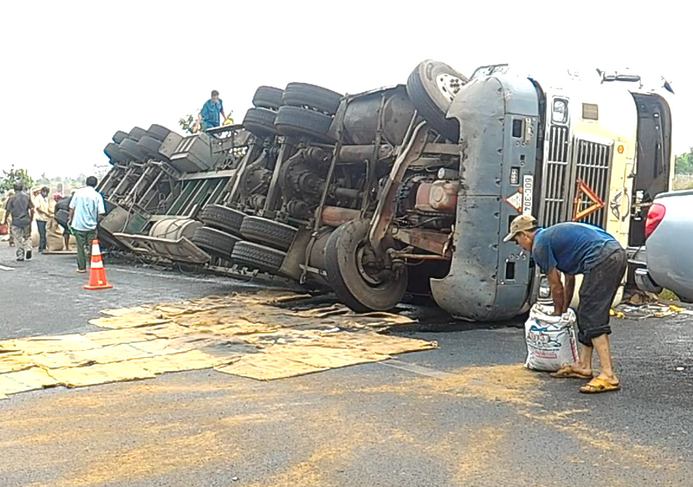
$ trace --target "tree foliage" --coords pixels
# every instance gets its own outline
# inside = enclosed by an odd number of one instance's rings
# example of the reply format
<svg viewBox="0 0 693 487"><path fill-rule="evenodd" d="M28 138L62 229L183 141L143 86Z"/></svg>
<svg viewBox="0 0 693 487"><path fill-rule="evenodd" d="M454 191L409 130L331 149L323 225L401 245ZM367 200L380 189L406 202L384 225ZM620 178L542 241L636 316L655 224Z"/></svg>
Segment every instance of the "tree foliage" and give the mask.
<svg viewBox="0 0 693 487"><path fill-rule="evenodd" d="M33 180L29 175L27 169L15 169L13 164L9 171L4 170L1 178L0 179L0 191L7 191L13 188L14 184L17 182L22 182L26 190L30 189L34 184Z"/></svg>
<svg viewBox="0 0 693 487"><path fill-rule="evenodd" d="M689 151L689 152L676 156L675 161L675 174L693 175L693 147Z"/></svg>

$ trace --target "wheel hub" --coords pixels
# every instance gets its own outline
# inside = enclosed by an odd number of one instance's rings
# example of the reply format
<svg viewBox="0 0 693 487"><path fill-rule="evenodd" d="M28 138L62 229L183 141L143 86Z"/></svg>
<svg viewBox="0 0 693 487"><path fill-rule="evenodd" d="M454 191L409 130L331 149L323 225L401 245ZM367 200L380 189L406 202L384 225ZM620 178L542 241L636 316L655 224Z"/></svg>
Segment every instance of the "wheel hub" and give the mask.
<svg viewBox="0 0 693 487"><path fill-rule="evenodd" d="M436 84L439 90L443 96L451 102L460 90L464 84L463 80L455 76L451 75L447 73L444 73L439 75L436 79Z"/></svg>

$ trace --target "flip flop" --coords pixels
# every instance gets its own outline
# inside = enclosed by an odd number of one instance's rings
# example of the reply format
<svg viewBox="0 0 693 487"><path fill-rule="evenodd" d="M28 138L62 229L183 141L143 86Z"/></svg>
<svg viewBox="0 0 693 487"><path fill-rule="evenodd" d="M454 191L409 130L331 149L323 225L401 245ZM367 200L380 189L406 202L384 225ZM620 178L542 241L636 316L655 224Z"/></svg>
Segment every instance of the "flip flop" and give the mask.
<svg viewBox="0 0 693 487"><path fill-rule="evenodd" d="M599 377L595 377L588 383L584 385L580 388L580 392L590 394L602 393L620 390L620 383L614 384L611 383L605 379Z"/></svg>
<svg viewBox="0 0 693 487"><path fill-rule="evenodd" d="M567 378L588 379L592 379L592 375L583 374L578 372L574 371L570 365L566 365L557 371L557 372L549 374L553 377L558 378Z"/></svg>

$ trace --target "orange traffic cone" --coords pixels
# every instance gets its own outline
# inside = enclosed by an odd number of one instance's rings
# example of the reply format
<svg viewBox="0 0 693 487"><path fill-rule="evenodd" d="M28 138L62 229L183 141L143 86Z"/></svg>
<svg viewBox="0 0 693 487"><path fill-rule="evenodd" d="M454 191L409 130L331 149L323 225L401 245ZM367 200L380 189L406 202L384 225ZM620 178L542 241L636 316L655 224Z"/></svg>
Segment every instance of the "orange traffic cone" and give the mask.
<svg viewBox="0 0 693 487"><path fill-rule="evenodd" d="M89 275L89 284L84 285L84 289L92 290L99 289L106 289L114 287L107 282L105 271L102 260L98 239L96 237L92 242L91 263Z"/></svg>

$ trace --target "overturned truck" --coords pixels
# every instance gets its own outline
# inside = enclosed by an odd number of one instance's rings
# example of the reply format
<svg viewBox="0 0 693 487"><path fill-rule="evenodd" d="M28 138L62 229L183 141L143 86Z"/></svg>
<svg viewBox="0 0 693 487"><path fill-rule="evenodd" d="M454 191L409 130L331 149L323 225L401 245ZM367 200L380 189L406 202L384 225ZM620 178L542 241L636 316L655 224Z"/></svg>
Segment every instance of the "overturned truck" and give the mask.
<svg viewBox="0 0 693 487"><path fill-rule="evenodd" d="M596 83L569 78L557 84L517 75L506 65L484 66L468 78L444 63L423 61L404 84L347 96L306 83L290 83L283 89L259 86L241 125L225 126L185 137L158 125L116 133L104 150L114 167L98 187L106 201L107 215L102 224L102 238L111 246L127 249L141 256L286 277L308 286L332 289L343 303L356 311L389 310L406 297L429 298L457 318L472 320L503 320L523 313L534 300L550 298L547 283L528 255L513 243L502 242L512 219L520 213L532 213L545 225L571 220L588 222L605 228L629 248L640 249L644 242L644 219L648 205L657 193L668 190L672 178L671 115L666 92L644 87L639 78L603 74Z"/></svg>

